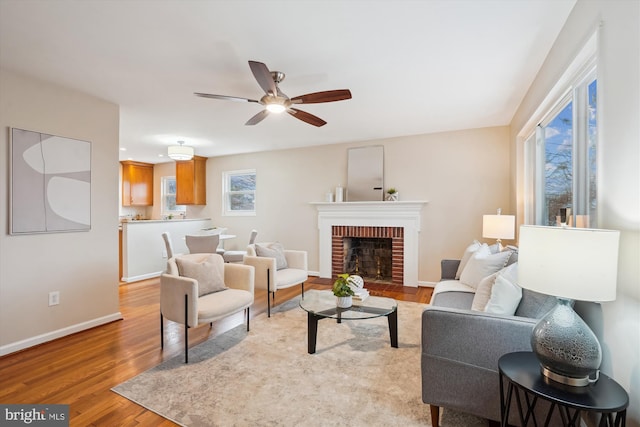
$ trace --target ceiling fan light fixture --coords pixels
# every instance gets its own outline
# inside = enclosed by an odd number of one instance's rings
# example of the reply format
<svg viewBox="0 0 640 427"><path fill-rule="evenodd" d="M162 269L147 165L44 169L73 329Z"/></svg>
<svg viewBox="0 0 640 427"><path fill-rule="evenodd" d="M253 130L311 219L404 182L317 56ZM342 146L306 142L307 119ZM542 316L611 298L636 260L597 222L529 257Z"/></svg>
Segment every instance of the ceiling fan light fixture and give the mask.
<svg viewBox="0 0 640 427"><path fill-rule="evenodd" d="M269 112L278 114L284 112L286 109L285 105L278 103L271 103L266 105L266 108Z"/></svg>
<svg viewBox="0 0 640 427"><path fill-rule="evenodd" d="M193 147L183 145L185 141L178 141L178 145L173 145L168 147L168 157L174 160L179 161L191 160L194 155L194 151Z"/></svg>

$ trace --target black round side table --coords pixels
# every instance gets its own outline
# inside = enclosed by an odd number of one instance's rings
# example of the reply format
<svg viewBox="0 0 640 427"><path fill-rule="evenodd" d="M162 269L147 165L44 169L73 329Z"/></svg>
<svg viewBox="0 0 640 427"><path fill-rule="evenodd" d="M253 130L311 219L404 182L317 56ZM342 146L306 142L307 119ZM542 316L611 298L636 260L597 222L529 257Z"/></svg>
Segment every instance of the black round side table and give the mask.
<svg viewBox="0 0 640 427"><path fill-rule="evenodd" d="M628 394L617 382L604 374L600 374L598 382L582 387L573 387L554 382L548 379L541 374L539 361L532 352L517 352L504 355L499 360L501 423L502 427L508 426L509 414L513 397L515 395L521 426L526 427L530 421L536 426L548 426L551 421L554 410L557 408L564 425L568 427L580 427L581 413L586 412L600 413L601 417L599 427L624 427L626 423L626 409L629 403ZM551 402L544 420L537 420L535 408L539 398Z"/></svg>

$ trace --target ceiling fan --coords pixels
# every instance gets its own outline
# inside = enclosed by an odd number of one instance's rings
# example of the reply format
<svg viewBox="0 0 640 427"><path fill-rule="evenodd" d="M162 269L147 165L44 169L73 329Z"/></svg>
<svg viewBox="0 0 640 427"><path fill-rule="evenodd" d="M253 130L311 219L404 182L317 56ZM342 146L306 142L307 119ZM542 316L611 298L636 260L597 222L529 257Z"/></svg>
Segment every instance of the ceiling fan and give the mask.
<svg viewBox="0 0 640 427"><path fill-rule="evenodd" d="M265 93L260 100L256 100L238 97L201 93L193 93L197 96L209 98L245 102L249 102L258 103L265 106L265 109L261 111L248 120L244 125L254 125L262 121L271 113L280 113L285 111L292 116L302 121L318 127L325 125L327 122L316 116L293 107L293 105L331 102L351 99L351 93L348 89L334 90L311 93L290 98L279 89L278 84L284 80L285 74L278 71L269 71L268 67L263 63L255 61L249 61L249 65L254 76Z"/></svg>

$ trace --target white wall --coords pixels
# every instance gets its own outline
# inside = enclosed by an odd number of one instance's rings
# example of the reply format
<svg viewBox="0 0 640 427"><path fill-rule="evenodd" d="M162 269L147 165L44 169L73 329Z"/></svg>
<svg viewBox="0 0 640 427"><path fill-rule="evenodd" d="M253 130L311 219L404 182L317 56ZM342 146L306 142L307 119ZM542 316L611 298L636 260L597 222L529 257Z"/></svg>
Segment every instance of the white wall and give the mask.
<svg viewBox="0 0 640 427"><path fill-rule="evenodd" d="M598 54L598 157L598 195L599 227L621 230L617 301L602 304L601 324L597 332L602 338L604 356L602 370L617 380L629 393L631 402L626 425L640 427L640 2L634 0L578 1L567 21L544 65L517 112L511 125L514 157L512 179L516 193L511 199L518 211L518 217L522 219L524 189L516 184L523 165L521 142L517 138L518 133L591 34L599 27Z"/></svg>
<svg viewBox="0 0 640 427"><path fill-rule="evenodd" d="M3 171L0 175L0 223L3 229L0 235L0 355L11 352L73 332L120 318L118 302L118 161L119 109L117 105L54 85L1 69L0 74L0 161ZM91 228L90 232L22 235L12 236L8 234L9 127L14 127L84 140L91 142ZM60 290L60 305L48 307L48 293Z"/></svg>
<svg viewBox="0 0 640 427"><path fill-rule="evenodd" d="M420 258L419 282L436 282L440 276L440 260L445 257L459 258L467 245L475 238L481 239L482 215L495 212L500 206L507 215L509 208L509 128L497 127L368 141L357 144L341 144L211 158L207 161L207 212L201 216L212 217L214 225L228 227L229 232L239 237L226 243L227 249L245 249L251 228L258 229L258 241L280 240L287 248L308 250L310 271L318 272L318 246L317 211L309 202L324 201L324 195L339 185L346 186L347 172L347 149L354 146L383 145L385 158L385 188L394 187L399 191L401 200L429 200L423 211L419 246ZM257 169L257 215L253 217L221 217L222 171L253 169Z"/></svg>

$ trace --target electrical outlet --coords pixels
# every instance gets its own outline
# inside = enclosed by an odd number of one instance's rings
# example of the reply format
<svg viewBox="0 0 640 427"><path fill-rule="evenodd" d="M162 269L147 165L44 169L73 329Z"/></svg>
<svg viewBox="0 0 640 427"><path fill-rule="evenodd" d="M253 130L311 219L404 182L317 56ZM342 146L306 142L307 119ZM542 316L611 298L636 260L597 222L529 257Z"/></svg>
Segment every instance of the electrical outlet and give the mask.
<svg viewBox="0 0 640 427"><path fill-rule="evenodd" d="M60 302L60 292L58 291L54 291L49 293L49 306L51 306L58 305Z"/></svg>

